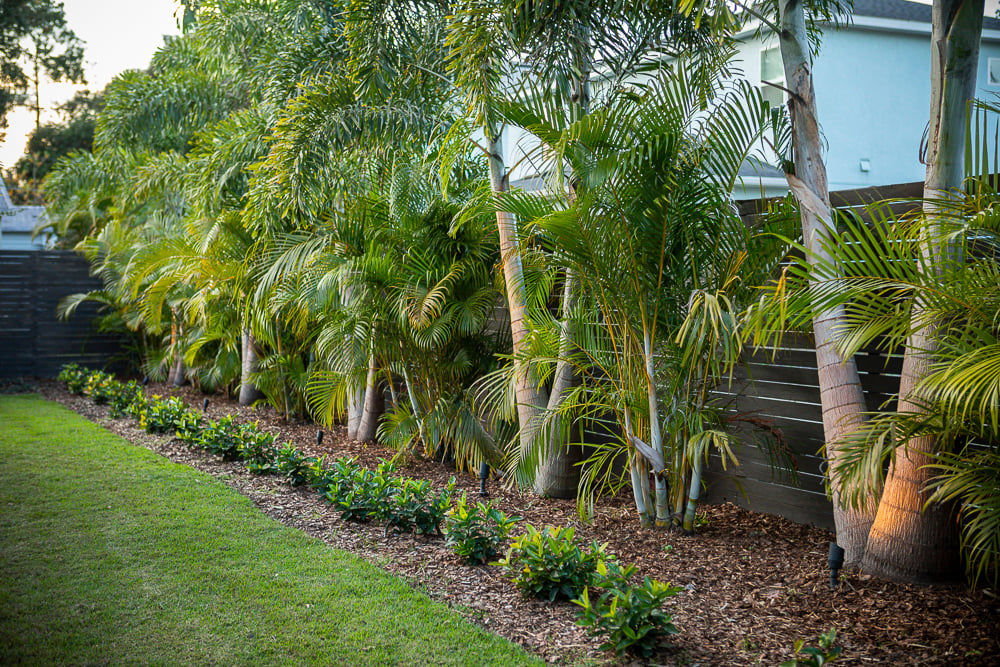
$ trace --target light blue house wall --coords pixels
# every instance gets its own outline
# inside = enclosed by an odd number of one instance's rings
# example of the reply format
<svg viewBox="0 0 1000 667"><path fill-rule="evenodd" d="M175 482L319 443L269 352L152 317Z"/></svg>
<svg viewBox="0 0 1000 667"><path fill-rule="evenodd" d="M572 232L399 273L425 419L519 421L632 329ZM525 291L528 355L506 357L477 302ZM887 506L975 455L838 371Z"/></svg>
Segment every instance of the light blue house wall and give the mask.
<svg viewBox="0 0 1000 667"><path fill-rule="evenodd" d="M929 118L930 78L930 24L858 16L851 27L841 29L827 28L822 37L821 49L813 70L819 118L825 144L830 191L919 181L923 181L925 168L920 162L921 141ZM977 97L994 100L1000 87L987 85L988 58L1000 59L1000 32L985 29L981 46ZM773 39L747 39L740 47L740 66L749 81L760 82L760 50L777 44ZM781 185L769 182L768 193L781 189ZM868 171L862 171L862 160L867 162ZM755 189L748 183L747 190Z"/></svg>

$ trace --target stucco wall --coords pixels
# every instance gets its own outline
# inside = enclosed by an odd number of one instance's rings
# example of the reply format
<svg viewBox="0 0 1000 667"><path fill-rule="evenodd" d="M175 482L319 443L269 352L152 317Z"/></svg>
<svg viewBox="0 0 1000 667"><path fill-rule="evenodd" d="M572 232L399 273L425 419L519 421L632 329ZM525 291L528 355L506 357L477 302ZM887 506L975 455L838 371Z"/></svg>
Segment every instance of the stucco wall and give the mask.
<svg viewBox="0 0 1000 667"><path fill-rule="evenodd" d="M849 29L827 29L823 35L820 53L814 65L814 78L821 128L827 148L827 168L831 191L923 180L925 167L918 161L921 139L929 117L930 75L930 35L880 31L856 26ZM741 67L749 80L757 82L760 76L760 48L776 44L773 39L765 41L750 39L740 47ZM1000 58L1000 43L985 39L981 47L978 97L992 99L1000 88L987 86L987 61L989 57ZM869 172L861 171L860 162L868 159Z"/></svg>

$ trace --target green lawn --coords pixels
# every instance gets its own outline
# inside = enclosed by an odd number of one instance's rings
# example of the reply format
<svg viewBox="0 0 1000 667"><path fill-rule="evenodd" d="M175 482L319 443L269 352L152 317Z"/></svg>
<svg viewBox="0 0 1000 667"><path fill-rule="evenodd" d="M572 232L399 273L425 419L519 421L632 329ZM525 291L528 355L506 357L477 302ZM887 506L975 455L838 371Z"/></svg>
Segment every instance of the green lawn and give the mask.
<svg viewBox="0 0 1000 667"><path fill-rule="evenodd" d="M486 665L539 663L518 647L476 627L377 568L267 518L246 499L212 478L133 446L59 406L34 396L0 396L0 664L326 664L463 664Z"/></svg>

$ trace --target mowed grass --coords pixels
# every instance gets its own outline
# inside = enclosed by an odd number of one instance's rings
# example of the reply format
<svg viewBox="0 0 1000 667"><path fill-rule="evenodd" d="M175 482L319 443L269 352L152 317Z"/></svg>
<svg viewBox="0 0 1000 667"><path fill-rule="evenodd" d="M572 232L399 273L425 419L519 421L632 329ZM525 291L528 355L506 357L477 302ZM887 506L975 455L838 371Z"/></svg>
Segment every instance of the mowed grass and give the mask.
<svg viewBox="0 0 1000 667"><path fill-rule="evenodd" d="M480 629L381 570L267 518L246 499L212 478L133 446L58 405L34 396L0 396L0 664L396 665L491 665L540 663L518 647Z"/></svg>

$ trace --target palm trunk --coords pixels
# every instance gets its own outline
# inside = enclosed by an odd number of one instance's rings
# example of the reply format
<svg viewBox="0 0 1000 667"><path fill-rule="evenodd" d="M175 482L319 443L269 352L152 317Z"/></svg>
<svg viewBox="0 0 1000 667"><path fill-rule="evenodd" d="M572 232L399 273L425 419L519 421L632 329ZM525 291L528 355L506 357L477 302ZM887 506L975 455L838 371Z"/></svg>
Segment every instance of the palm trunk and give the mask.
<svg viewBox="0 0 1000 667"><path fill-rule="evenodd" d="M368 371L364 395L364 407L359 425L356 439L361 442L376 442L378 424L384 408L383 397L377 375L377 367L374 355L372 355Z"/></svg>
<svg viewBox="0 0 1000 667"><path fill-rule="evenodd" d="M178 321L178 317L176 311L172 311L171 328L171 337L170 346L173 351L174 356L168 376L168 385L176 387L182 386L186 383L185 372L185 366L182 354L178 351L181 332L181 326Z"/></svg>
<svg viewBox="0 0 1000 667"><path fill-rule="evenodd" d="M653 505L649 491L648 476L649 478L648 467L644 458L633 444L630 461L630 476L637 512L639 516L641 528L649 528L652 524L650 510ZM637 439L634 433L629 410L626 405L624 412L626 439L627 443L634 443Z"/></svg>
<svg viewBox="0 0 1000 667"><path fill-rule="evenodd" d="M540 462L536 469L534 487L536 493L556 498L575 498L578 492L581 473L580 464L584 459L582 447L570 445L565 434L575 432L573 419L560 417L548 432ZM573 364L567 361L577 335L572 323L572 313L576 303L577 278L571 269L567 269L564 287L563 304L563 319L561 323L559 359L555 371L552 389L546 407L547 414L554 414L571 391L579 385L580 378ZM590 82L589 78L592 65L589 27L581 22L577 27L578 38L575 54L576 66L579 76L575 82L572 101L579 108L581 116L588 114L591 100ZM576 183L570 183L569 202L571 206L576 198Z"/></svg>
<svg viewBox="0 0 1000 667"><path fill-rule="evenodd" d="M818 260L829 261L828 255L821 247L822 240L828 236L833 226L825 165L823 160L803 4L801 0L779 0L780 26L779 40L787 86L792 96L789 103L793 130L792 136L795 162L795 175L788 174L789 185L800 205L804 243ZM834 471L839 456L838 441L863 423L866 406L854 358L845 359L835 348L836 329L843 317L841 309L834 309L816 316L813 324L826 448L833 502L837 541L845 551L845 563L852 565L859 563L863 555L874 512L874 499L859 510L842 503L841 483Z"/></svg>
<svg viewBox="0 0 1000 667"><path fill-rule="evenodd" d="M869 538L864 564L865 570L875 575L906 581L929 583L955 579L961 576L956 516L951 505L926 506L928 481L934 475L924 466L932 461L939 443L932 437L920 437L897 448L894 464L889 469L882 500ZM932 9L930 135L924 195L927 230L922 240L922 250L930 266L949 249L936 246L939 211L934 200L952 197L963 185L967 103L974 96L984 7L984 0L937 0ZM923 412L922 403L911 393L931 366L938 345L933 326L913 332L908 341L900 383L899 412ZM913 318L920 318L921 304L915 303Z"/></svg>
<svg viewBox="0 0 1000 667"><path fill-rule="evenodd" d="M566 499L576 497L580 478L580 463L583 459L582 447L569 444L575 430L573 417L552 417L552 423L546 434L546 439L536 472L533 488L537 494ZM559 357L546 411L552 415L573 389L579 385L580 379L573 364L566 360L572 351L575 329L572 324L572 312L576 302L576 279L571 270L567 270L564 288Z"/></svg>
<svg viewBox="0 0 1000 667"><path fill-rule="evenodd" d="M536 377L524 359L527 331L525 319L525 295L523 271L514 215L507 212L497 211L497 221L500 247L510 319L515 367L515 394L519 424L519 438L522 451L529 451L532 447L543 409L547 403L547 397L543 388L539 387ZM496 195L507 191L507 179L497 133L494 128L489 128L486 144L491 188Z"/></svg>
<svg viewBox="0 0 1000 667"><path fill-rule="evenodd" d="M350 385L347 390L347 398L346 398L348 418L347 423L347 434L349 439L354 440L358 439L359 429L364 411L365 397L365 387L362 385Z"/></svg>
<svg viewBox="0 0 1000 667"><path fill-rule="evenodd" d="M249 406L263 398L263 394L251 380L251 374L257 371L259 362L259 350L256 342L249 328L243 330L241 341L242 354L241 367L241 382L239 394L239 406Z"/></svg>
<svg viewBox="0 0 1000 667"><path fill-rule="evenodd" d="M663 458L663 445L659 419L658 399L656 391L654 371L651 333L648 330L644 332L643 349L649 411L650 435L650 447ZM670 522L670 512L666 482L663 471L655 471L656 485L655 502L656 516L655 523L658 528L666 528Z"/></svg>

